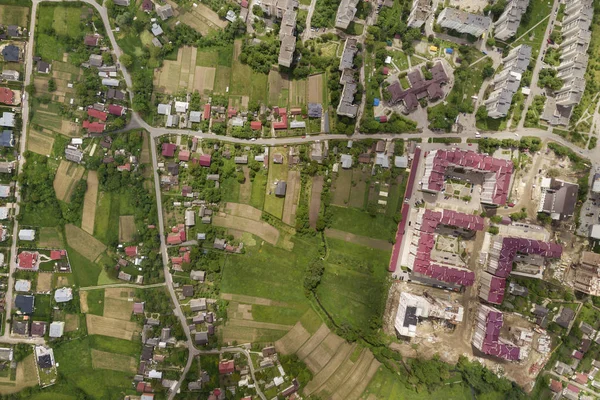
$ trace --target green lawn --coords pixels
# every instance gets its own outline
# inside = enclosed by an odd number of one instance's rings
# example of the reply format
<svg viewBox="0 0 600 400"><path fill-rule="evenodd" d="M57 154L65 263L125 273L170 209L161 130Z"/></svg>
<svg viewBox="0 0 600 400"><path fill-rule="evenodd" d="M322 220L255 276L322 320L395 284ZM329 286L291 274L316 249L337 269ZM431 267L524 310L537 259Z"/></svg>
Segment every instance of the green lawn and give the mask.
<svg viewBox="0 0 600 400"><path fill-rule="evenodd" d="M198 66L211 67L220 67L218 66L231 67L232 61L233 49L231 45L221 47L217 48L211 48L199 50L198 49L196 65Z"/></svg>
<svg viewBox="0 0 600 400"><path fill-rule="evenodd" d="M47 320L51 314L52 306L51 308L52 296L50 295L36 295L35 297L34 306L35 310L33 315L34 319L43 320Z"/></svg>
<svg viewBox="0 0 600 400"><path fill-rule="evenodd" d="M273 154L278 153L283 155L283 164L275 164L271 157L268 174L267 190L271 194L265 194L264 212L265 211L279 219L282 218L284 203L285 203L285 197L279 197L275 196L275 181L287 180L288 163L287 160L287 151L283 148L273 148ZM286 195L291 195L291 193L286 193Z"/></svg>
<svg viewBox="0 0 600 400"><path fill-rule="evenodd" d="M61 61L63 58L63 53L66 52L66 49L62 43L61 43L55 38L42 33L40 33L36 40L36 53L45 60L51 61L49 60Z"/></svg>
<svg viewBox="0 0 600 400"><path fill-rule="evenodd" d="M331 228L349 232L358 235L370 237L378 239L387 240L394 238L397 226L391 218L387 217L383 214L377 214L376 217L372 217L366 212L353 208L346 208L331 205L332 215Z"/></svg>
<svg viewBox="0 0 600 400"><path fill-rule="evenodd" d="M247 65L243 64L238 60L232 60L232 70L230 86L230 95L248 96L250 97L250 101L255 100L268 105L268 75L255 72Z"/></svg>
<svg viewBox="0 0 600 400"><path fill-rule="evenodd" d="M81 8L77 7L62 7L58 6L54 8L53 23L52 27L58 35L67 36L71 38L77 38L81 32L80 26L81 20Z"/></svg>
<svg viewBox="0 0 600 400"><path fill-rule="evenodd" d="M252 191L250 201L250 205L254 207L262 210L264 206L266 190L266 186L267 178L266 174L262 171L257 172L252 183Z"/></svg>
<svg viewBox="0 0 600 400"><path fill-rule="evenodd" d="M548 17L551 11L552 7L552 3L544 0L532 0L530 3L531 8L529 14L529 21L523 21L518 28L516 33L515 38L518 38L531 29L543 19Z"/></svg>
<svg viewBox="0 0 600 400"><path fill-rule="evenodd" d="M235 203L239 202L240 185L235 176L226 179L222 181L220 185L222 196L222 201L225 202L235 202Z"/></svg>
<svg viewBox="0 0 600 400"><path fill-rule="evenodd" d="M467 386L462 384L456 384L448 385L431 393L426 391L421 392L417 392L413 390L400 380L401 379L384 366L381 366L367 387L363 395L365 398L371 395L378 400L469 400L474 398Z"/></svg>
<svg viewBox="0 0 600 400"><path fill-rule="evenodd" d="M371 318L380 316L383 312L387 290L387 269L391 252L387 251L377 250L336 239L328 238L329 255L326 261L325 272L317 291L320 300L326 310L331 314L338 324L347 324L359 330L369 326Z"/></svg>
<svg viewBox="0 0 600 400"><path fill-rule="evenodd" d="M408 62L408 58L406 55L403 51L392 51L390 55L391 55L393 60L396 65L401 71L403 70L407 70L409 66Z"/></svg>
<svg viewBox="0 0 600 400"><path fill-rule="evenodd" d="M66 245L75 281L75 284L81 287L92 286L96 286L98 282L98 277L101 270L100 266L92 262L73 249Z"/></svg>
<svg viewBox="0 0 600 400"><path fill-rule="evenodd" d="M90 346L95 349L102 351L120 354L131 356L137 358L141 352L141 341L131 341L100 335L89 335Z"/></svg>
<svg viewBox="0 0 600 400"><path fill-rule="evenodd" d="M29 7L24 7L8 5L3 5L0 9L0 24L7 25L17 25L23 27L28 27Z"/></svg>
<svg viewBox="0 0 600 400"><path fill-rule="evenodd" d="M124 201L121 196L128 200L127 194L121 193L101 192L96 207L96 214L94 230L94 236L106 245L113 243L118 242L119 234L119 216L124 215L133 214L134 209L127 205L129 200ZM121 213L122 203L125 208L125 212Z"/></svg>
<svg viewBox="0 0 600 400"><path fill-rule="evenodd" d="M87 301L89 313L94 315L103 316L104 304L104 293L105 295L104 289L99 289L93 290L86 291L87 295Z"/></svg>

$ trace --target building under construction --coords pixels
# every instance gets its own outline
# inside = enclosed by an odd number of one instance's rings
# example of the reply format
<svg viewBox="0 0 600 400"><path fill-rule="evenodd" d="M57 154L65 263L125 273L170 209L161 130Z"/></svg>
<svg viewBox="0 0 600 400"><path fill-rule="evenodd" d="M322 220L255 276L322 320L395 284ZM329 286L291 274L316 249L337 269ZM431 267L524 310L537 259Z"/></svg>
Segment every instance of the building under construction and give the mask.
<svg viewBox="0 0 600 400"><path fill-rule="evenodd" d="M436 319L445 321L452 326L462 322L464 311L463 307L455 303L440 299L434 298L424 291L423 296L403 292L400 297L398 309L395 320L395 327L396 331L399 336L412 338L417 336L417 327L419 323L424 320Z"/></svg>

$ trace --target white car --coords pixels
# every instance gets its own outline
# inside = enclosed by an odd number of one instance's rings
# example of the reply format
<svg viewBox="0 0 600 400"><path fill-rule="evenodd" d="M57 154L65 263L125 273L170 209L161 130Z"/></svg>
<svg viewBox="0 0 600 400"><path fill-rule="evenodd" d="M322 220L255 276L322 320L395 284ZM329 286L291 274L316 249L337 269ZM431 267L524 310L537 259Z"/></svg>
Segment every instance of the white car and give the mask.
<svg viewBox="0 0 600 400"><path fill-rule="evenodd" d="M519 137L519 134L517 133L514 134L516 135L514 136Z"/></svg>

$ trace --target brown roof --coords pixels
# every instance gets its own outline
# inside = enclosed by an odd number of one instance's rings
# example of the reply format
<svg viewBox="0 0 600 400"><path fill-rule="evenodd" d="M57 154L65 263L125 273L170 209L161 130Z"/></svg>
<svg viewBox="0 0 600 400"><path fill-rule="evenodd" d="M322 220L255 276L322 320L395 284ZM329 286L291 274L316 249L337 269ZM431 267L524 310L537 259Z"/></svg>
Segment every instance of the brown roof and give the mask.
<svg viewBox="0 0 600 400"><path fill-rule="evenodd" d="M448 81L448 77L441 62L437 62L430 70L434 79L428 80L424 79L419 68L408 73L407 78L411 86L408 90L402 90L399 81L387 87L391 97L390 103L395 104L403 100L408 110L413 110L417 108L418 104L418 99L428 95L433 101L444 96L440 86Z"/></svg>

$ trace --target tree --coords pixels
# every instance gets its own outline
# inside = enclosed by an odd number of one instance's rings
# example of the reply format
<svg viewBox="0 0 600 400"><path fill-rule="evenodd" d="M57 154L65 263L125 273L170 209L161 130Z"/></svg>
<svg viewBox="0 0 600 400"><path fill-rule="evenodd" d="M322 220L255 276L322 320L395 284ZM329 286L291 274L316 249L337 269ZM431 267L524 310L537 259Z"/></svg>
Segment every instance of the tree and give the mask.
<svg viewBox="0 0 600 400"><path fill-rule="evenodd" d="M482 73L483 78L485 79L490 77L493 76L494 72L495 72L493 67L489 65L488 65L483 68Z"/></svg>
<svg viewBox="0 0 600 400"><path fill-rule="evenodd" d="M107 51L105 52L103 52L102 57L103 63L107 65L108 65L112 64L113 60L111 52Z"/></svg>
<svg viewBox="0 0 600 400"><path fill-rule="evenodd" d="M476 120L479 121L483 121L487 119L488 118L488 114L486 106L482 105L477 109L476 116Z"/></svg>
<svg viewBox="0 0 600 400"><path fill-rule="evenodd" d="M133 63L133 58L128 54L122 54L119 61L123 67L127 69L131 67Z"/></svg>
<svg viewBox="0 0 600 400"><path fill-rule="evenodd" d="M547 68L543 68L539 73L539 82L538 86L550 89L556 91L561 89L563 85L563 80L557 77L557 71L553 69Z"/></svg>
<svg viewBox="0 0 600 400"><path fill-rule="evenodd" d="M53 79L55 78L50 78L48 82L48 90L49 92L53 92L57 89L55 80Z"/></svg>
<svg viewBox="0 0 600 400"><path fill-rule="evenodd" d="M264 12L260 6L256 4L252 6L252 12L255 16L260 18L264 17Z"/></svg>

